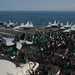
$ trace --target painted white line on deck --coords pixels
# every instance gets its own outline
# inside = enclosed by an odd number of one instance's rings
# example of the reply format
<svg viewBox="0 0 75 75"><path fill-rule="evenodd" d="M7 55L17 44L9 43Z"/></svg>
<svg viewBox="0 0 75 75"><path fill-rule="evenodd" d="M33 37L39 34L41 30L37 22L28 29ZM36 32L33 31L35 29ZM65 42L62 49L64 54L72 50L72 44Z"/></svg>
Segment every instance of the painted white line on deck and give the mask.
<svg viewBox="0 0 75 75"><path fill-rule="evenodd" d="M31 47L29 48L34 49L35 49L37 48Z"/></svg>
<svg viewBox="0 0 75 75"><path fill-rule="evenodd" d="M13 35L15 34L13 34L3 32L0 32L2 34Z"/></svg>

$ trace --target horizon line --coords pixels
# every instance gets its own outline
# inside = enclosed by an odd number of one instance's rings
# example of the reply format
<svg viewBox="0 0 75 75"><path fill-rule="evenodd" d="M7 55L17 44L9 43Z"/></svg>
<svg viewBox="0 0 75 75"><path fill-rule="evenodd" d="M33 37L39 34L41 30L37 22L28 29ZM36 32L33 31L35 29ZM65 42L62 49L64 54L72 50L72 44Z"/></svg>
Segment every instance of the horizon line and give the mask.
<svg viewBox="0 0 75 75"><path fill-rule="evenodd" d="M38 11L44 12L42 11L47 12L53 12L51 11L56 12L57 11L58 12L62 12L60 11L65 12L75 12L75 10L71 11L73 10L0 10L1 11L26 11L24 12L29 11L33 12L31 11L40 12Z"/></svg>

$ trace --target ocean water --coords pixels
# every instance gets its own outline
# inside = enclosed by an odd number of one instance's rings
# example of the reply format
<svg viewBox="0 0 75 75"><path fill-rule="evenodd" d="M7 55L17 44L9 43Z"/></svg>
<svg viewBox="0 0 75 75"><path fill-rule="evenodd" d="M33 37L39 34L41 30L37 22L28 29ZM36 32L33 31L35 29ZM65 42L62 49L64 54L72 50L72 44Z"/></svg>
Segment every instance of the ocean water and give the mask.
<svg viewBox="0 0 75 75"><path fill-rule="evenodd" d="M0 21L4 21L8 22L10 20L15 22L19 22L18 23L19 26L22 22L25 23L28 21L33 22L33 24L34 26L39 25L48 25L49 22L52 22L53 24L54 20L59 21L62 23L62 21L65 25L68 20L71 24L72 21L74 25L75 23L75 11L0 11Z"/></svg>

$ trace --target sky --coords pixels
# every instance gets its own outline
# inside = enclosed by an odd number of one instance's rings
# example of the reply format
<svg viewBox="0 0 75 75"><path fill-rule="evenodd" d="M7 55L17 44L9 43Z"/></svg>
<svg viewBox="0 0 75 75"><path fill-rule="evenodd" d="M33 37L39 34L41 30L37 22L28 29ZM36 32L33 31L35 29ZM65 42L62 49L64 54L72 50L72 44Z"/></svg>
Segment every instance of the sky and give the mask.
<svg viewBox="0 0 75 75"><path fill-rule="evenodd" d="M75 11L75 0L0 0L0 11Z"/></svg>

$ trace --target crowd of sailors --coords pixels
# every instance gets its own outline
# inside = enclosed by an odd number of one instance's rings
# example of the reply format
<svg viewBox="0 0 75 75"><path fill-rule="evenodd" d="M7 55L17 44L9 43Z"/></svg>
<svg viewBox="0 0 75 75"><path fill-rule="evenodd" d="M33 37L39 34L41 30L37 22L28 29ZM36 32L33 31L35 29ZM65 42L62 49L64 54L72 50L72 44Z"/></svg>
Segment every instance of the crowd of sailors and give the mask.
<svg viewBox="0 0 75 75"><path fill-rule="evenodd" d="M75 70L75 33L64 33L60 31L47 31L49 32L37 31L39 32L35 32L31 34L28 34L26 37L27 40L33 42L33 45L38 47L35 49L37 50L35 50L31 53L29 53L29 50L24 50L26 49L20 50L19 50L16 48L14 47L16 46L10 47L1 46L0 49L1 54L3 55L8 59L10 59L15 60L17 56L18 60L19 59L18 61L23 62L25 62L27 58L29 60L38 62L42 64L47 64L51 63L52 64L60 67L62 72L63 72L63 69L70 69L68 68Z"/></svg>

